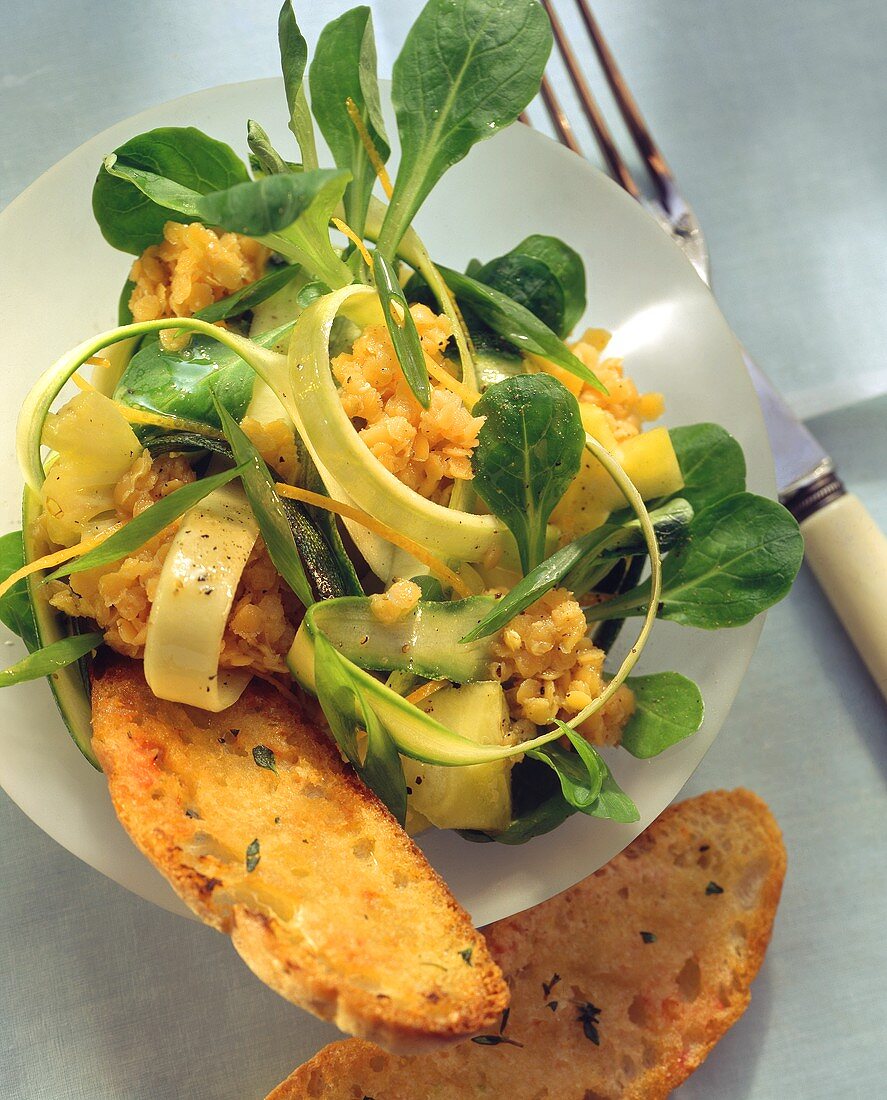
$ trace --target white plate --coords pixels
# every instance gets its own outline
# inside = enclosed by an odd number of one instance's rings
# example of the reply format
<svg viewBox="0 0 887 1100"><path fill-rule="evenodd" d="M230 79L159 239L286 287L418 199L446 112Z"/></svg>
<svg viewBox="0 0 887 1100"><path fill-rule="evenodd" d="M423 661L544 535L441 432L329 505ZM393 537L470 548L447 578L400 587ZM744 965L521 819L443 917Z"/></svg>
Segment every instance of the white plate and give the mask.
<svg viewBox="0 0 887 1100"><path fill-rule="evenodd" d="M515 126L478 147L446 176L420 212L417 225L434 257L454 267L503 253L529 233L550 233L569 241L586 259L589 304L584 323L618 332L630 373L641 387L665 391L670 426L713 419L739 438L748 458L750 488L773 495L772 461L761 416L733 336L712 297L678 249L634 201L585 161L528 128ZM38 180L0 216L0 349L5 387L0 426L0 530L19 527L20 478L14 462L13 437L17 409L36 376L70 346L115 324L117 298L131 261L105 244L91 216L90 191L102 155L137 133L162 125L194 125L245 153L245 119L260 118L282 150L291 149L280 81L265 80L220 87L153 108L108 130L71 154ZM422 842L429 858L479 925L522 910L563 890L609 860L675 798L720 729L737 692L760 633L761 620L742 628L713 634L658 623L640 670L676 669L698 681L706 702L705 725L697 735L652 761L640 761L618 751L610 757L615 775L639 806L642 820L631 827L576 816L555 832L517 848L469 844L453 834L437 834ZM30 818L67 849L126 888L174 912L186 912L165 881L133 847L113 813L103 778L86 763L68 736L45 684L40 681L0 693L0 783ZM18 656L17 642L7 642L7 662Z"/></svg>

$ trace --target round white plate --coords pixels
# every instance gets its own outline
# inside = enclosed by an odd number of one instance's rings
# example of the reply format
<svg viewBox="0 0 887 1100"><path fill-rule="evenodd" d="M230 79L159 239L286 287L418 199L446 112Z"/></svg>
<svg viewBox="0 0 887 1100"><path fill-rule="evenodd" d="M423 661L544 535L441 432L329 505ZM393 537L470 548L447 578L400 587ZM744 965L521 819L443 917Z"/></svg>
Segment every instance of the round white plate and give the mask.
<svg viewBox="0 0 887 1100"><path fill-rule="evenodd" d="M750 489L773 495L772 461L759 409L735 341L713 298L678 249L636 203L592 166L541 135L517 125L481 145L446 175L418 215L417 226L434 257L460 270L471 257L486 259L508 250L529 233L551 233L569 242L586 260L589 305L584 323L616 332L630 372L640 387L665 391L669 426L708 420L720 422L742 442L748 460ZM20 484L13 446L16 413L37 375L78 341L113 326L119 292L132 260L105 244L91 215L90 192L102 155L137 133L162 125L195 125L245 154L245 119L259 118L285 156L293 154L281 82L264 80L215 88L151 109L106 131L57 164L0 214L0 350L5 388L0 420L0 530L19 528ZM439 833L421 841L429 858L479 925L524 909L565 889L612 858L675 798L718 732L737 693L760 632L761 620L740 629L709 633L660 623L642 659L641 672L673 668L697 680L706 702L706 720L700 733L652 761L638 761L619 750L609 756L615 776L640 807L641 822L627 827L576 815L558 830L518 848L467 843L454 834ZM115 817L102 776L89 766L71 741L43 681L0 693L0 783L30 818L67 849L126 888L174 912L187 912L165 881L134 848ZM5 665L18 658L19 642L7 640Z"/></svg>

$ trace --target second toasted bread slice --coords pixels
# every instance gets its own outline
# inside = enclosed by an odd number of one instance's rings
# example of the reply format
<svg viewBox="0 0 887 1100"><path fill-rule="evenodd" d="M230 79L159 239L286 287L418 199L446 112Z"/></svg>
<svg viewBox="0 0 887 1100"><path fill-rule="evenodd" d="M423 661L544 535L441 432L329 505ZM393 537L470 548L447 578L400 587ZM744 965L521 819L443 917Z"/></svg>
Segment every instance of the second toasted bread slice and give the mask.
<svg viewBox="0 0 887 1100"><path fill-rule="evenodd" d="M750 1002L749 988L768 944L785 871L785 853L779 829L764 803L748 791L712 792L670 808L617 857L583 882L526 912L495 923L486 930L487 941L513 987L510 1014L488 1033L453 1049L415 1058L391 1057L367 1043L354 1040L331 1044L291 1075L266 1100L477 1100L662 1100L693 1071Z"/></svg>
<svg viewBox="0 0 887 1100"><path fill-rule="evenodd" d="M257 975L281 995L345 1030L398 1052L430 1050L471 1035L499 1020L509 992L482 936L389 812L340 759L312 702L289 702L270 686L256 681L233 707L216 715L156 699L146 684L140 663L120 658L99 669L93 685L93 746L106 774L116 812L133 840L201 919L230 935L238 952Z"/></svg>

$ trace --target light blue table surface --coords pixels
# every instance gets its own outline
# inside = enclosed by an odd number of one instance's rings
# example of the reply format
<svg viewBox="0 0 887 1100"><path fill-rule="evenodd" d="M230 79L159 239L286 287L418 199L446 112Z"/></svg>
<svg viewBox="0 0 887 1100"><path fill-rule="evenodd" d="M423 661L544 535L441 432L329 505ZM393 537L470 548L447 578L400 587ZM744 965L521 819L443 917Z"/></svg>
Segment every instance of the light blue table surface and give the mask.
<svg viewBox="0 0 887 1100"><path fill-rule="evenodd" d="M657 136L707 230L721 306L738 333L832 453L846 481L887 526L887 260L887 64L887 5L881 0L666 0L600 0L595 9ZM773 942L747 1013L678 1095L723 1100L873 1098L887 1095L887 849L885 842L887 726L884 704L810 576L804 570L791 596L771 613L733 714L685 793L745 784L769 801L785 833L790 866ZM0 1097L20 1100L257 1100L335 1033L282 1001L252 977L223 937L149 906L77 861L45 836L4 795L0 797ZM0 207L62 156L105 127L149 105L215 84L275 74L276 3L60 0L5 1L0 42ZM381 72L387 73L418 3L374 0ZM316 2L296 5L309 40L348 3Z"/></svg>

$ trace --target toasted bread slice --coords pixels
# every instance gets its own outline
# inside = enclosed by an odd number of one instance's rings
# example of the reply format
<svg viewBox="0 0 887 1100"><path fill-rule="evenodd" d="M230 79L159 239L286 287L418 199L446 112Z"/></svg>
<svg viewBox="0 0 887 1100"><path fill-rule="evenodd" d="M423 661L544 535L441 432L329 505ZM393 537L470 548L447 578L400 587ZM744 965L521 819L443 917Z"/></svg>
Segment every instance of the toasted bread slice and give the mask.
<svg viewBox="0 0 887 1100"><path fill-rule="evenodd" d="M342 761L323 726L323 716L312 702L291 703L268 685L256 681L228 711L212 714L155 699L147 685L140 664L119 658L97 671L93 687L93 746L106 774L117 815L133 840L201 919L231 936L234 946L253 971L279 994L347 1031L399 1052L437 1049L497 1022L508 1001L508 989L481 936L423 856L388 811Z"/></svg>
<svg viewBox="0 0 887 1100"><path fill-rule="evenodd" d="M665 1097L693 1071L750 1002L749 985L760 967L769 940L787 863L779 829L765 804L749 791L712 792L670 808L629 847L598 872L566 892L522 914L498 922L486 930L487 942L512 986L512 1006L505 1021L482 1038L443 1052L415 1058L391 1057L369 1043L353 1040L329 1045L269 1095L268 1100L347 1100L366 1096L378 1100L476 1100L481 1097L514 1100L654 1100Z"/></svg>

